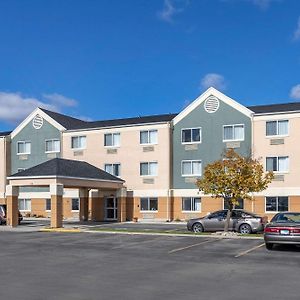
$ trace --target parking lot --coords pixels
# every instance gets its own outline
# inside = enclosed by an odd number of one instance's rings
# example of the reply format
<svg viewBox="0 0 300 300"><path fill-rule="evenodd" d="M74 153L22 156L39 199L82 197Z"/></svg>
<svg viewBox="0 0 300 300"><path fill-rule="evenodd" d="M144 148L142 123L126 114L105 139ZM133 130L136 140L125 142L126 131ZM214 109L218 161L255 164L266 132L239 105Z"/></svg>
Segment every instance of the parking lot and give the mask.
<svg viewBox="0 0 300 300"><path fill-rule="evenodd" d="M299 280L300 258L300 249L296 247L276 247L273 252L265 250L261 240L219 239L204 237L192 237L129 235L98 233L52 233L30 232L0 232L1 249L0 258L1 299L165 299L299 299L300 291Z"/></svg>

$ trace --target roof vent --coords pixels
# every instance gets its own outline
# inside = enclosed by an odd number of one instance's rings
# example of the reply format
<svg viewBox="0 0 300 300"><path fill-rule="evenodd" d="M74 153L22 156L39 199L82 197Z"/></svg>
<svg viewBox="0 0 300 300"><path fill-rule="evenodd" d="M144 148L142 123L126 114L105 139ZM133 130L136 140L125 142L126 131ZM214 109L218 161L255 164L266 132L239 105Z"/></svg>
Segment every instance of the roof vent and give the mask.
<svg viewBox="0 0 300 300"><path fill-rule="evenodd" d="M213 96L209 96L205 101L204 106L205 111L209 113L213 113L217 111L219 108L219 99L217 97Z"/></svg>
<svg viewBox="0 0 300 300"><path fill-rule="evenodd" d="M32 122L34 128L36 129L40 129L43 125L43 119L38 113L34 118Z"/></svg>

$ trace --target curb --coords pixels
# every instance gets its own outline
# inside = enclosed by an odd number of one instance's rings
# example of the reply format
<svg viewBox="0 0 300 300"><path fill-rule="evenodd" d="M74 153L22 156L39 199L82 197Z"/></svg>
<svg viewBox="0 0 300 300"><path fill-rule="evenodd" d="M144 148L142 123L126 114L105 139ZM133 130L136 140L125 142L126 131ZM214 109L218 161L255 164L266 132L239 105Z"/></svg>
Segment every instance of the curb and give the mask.
<svg viewBox="0 0 300 300"><path fill-rule="evenodd" d="M85 232L80 229L75 229L59 228L43 228L45 229L40 229L39 232L55 232L72 233L76 233Z"/></svg>
<svg viewBox="0 0 300 300"><path fill-rule="evenodd" d="M110 234L131 235L140 235L161 236L165 236L186 237L191 237L196 238L203 237L217 239L231 239L233 240L238 239L259 240L263 240L263 237L253 237L245 236L247 237L239 236L233 237L227 236L207 235L180 234L174 233L161 233L141 232L131 232L125 231L127 232L117 231L108 231L110 230L105 231L89 230L84 230L86 231L81 231L83 232L97 234Z"/></svg>

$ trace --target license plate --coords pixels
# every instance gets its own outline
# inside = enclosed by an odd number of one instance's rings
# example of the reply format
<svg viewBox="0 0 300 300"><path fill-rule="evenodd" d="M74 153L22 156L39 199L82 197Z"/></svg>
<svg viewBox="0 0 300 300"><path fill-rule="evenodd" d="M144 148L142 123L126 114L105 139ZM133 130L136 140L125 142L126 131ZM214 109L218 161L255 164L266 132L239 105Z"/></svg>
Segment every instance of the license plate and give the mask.
<svg viewBox="0 0 300 300"><path fill-rule="evenodd" d="M289 233L289 230L280 230L280 234L285 235L289 235L290 231Z"/></svg>

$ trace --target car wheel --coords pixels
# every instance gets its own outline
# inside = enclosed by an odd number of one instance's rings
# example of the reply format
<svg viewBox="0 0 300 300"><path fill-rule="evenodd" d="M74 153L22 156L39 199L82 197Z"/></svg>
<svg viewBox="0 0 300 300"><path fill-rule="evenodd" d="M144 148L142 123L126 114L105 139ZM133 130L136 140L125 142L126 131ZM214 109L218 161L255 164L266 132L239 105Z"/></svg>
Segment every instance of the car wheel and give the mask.
<svg viewBox="0 0 300 300"><path fill-rule="evenodd" d="M266 249L268 250L272 250L273 248L273 243L265 243Z"/></svg>
<svg viewBox="0 0 300 300"><path fill-rule="evenodd" d="M240 224L239 231L241 234L250 234L252 231L251 226L248 224L242 224L241 226Z"/></svg>
<svg viewBox="0 0 300 300"><path fill-rule="evenodd" d="M195 223L192 227L193 232L198 233L205 231L204 230L203 226L199 223Z"/></svg>

